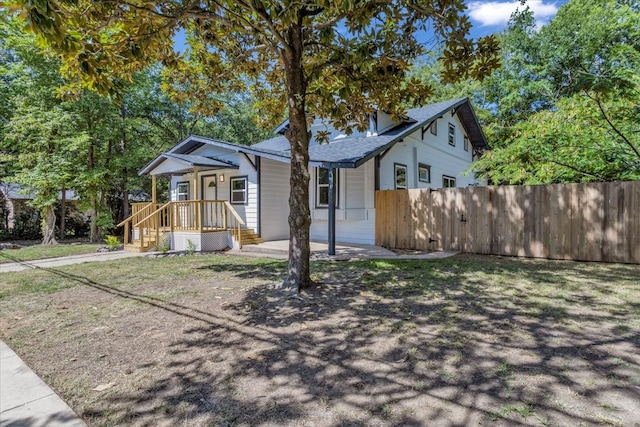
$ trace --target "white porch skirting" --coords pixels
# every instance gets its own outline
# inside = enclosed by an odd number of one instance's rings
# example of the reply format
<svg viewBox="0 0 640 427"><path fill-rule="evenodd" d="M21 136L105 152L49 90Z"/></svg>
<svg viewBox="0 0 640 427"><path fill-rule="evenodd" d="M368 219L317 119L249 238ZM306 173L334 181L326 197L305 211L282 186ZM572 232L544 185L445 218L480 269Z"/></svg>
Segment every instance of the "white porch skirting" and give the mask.
<svg viewBox="0 0 640 427"><path fill-rule="evenodd" d="M234 247L230 231L223 230L225 231L206 232L202 233L194 232L180 232L166 233L169 236L171 249L178 251L187 251L190 240L195 246L195 251L216 251Z"/></svg>

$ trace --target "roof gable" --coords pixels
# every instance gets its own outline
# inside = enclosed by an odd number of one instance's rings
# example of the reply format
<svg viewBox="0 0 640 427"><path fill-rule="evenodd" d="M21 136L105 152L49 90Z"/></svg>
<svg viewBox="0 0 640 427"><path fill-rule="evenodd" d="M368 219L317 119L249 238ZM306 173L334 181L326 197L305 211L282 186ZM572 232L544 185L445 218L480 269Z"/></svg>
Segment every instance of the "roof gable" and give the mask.
<svg viewBox="0 0 640 427"><path fill-rule="evenodd" d="M311 144L309 148L310 166L356 168L376 155L387 150L415 131L426 126L446 113L450 111L457 113L473 147L477 150L483 150L488 148L486 140L468 98L460 98L412 109L407 111L408 120L390 128L375 136L365 136L347 137L333 140L328 144ZM247 152L280 161L289 161L290 153L290 147L287 139L283 136L276 136L272 138L243 149Z"/></svg>
<svg viewBox="0 0 640 427"><path fill-rule="evenodd" d="M313 144L309 146L310 166L325 167L356 168L377 155L387 150L417 130L423 128L450 111L457 114L475 150L482 151L488 148L488 144L468 98L459 98L412 109L406 112L408 119L373 136L348 136L333 140L327 144ZM251 146L247 146L195 135L191 135L167 152L160 155L153 160L139 172L140 176L149 173L170 156L175 159L185 155L192 157L180 159L194 166L212 160L221 161L223 160L189 154L206 144L226 149L232 152L255 155L286 163L290 162L290 144L284 135L278 135ZM276 130L283 131L289 123L285 121ZM210 164L209 167L215 168L223 166ZM228 167L234 167L231 163Z"/></svg>

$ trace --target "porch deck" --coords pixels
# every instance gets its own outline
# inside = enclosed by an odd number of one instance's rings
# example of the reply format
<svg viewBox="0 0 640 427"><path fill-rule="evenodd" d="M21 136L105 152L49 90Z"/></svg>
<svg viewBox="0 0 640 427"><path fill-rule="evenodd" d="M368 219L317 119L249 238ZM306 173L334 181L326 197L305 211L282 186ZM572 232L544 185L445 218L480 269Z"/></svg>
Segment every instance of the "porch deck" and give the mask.
<svg viewBox="0 0 640 427"><path fill-rule="evenodd" d="M228 232L235 245L241 248L243 244L256 243L261 243L262 239L252 229L246 228L245 223L229 202L221 200L193 200L189 201L174 201L161 205L157 203L133 203L132 208L132 215L117 225L124 227L124 242L126 251L146 252L160 245L163 236L172 237L178 234L192 234L200 236L210 233L223 232Z"/></svg>

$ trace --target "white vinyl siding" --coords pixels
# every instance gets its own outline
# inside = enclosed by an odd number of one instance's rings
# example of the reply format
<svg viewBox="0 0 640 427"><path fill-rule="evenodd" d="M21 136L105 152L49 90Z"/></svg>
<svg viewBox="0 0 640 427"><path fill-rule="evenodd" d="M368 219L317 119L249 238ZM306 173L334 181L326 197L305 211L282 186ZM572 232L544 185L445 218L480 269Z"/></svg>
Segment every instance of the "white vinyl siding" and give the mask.
<svg viewBox="0 0 640 427"><path fill-rule="evenodd" d="M339 207L336 211L336 239L337 243L375 244L375 214L374 203L375 183L374 161L371 160L356 169L339 169L340 182L339 191ZM311 240L327 242L328 237L328 209L312 209L312 222L310 232ZM311 195L312 200L316 195ZM314 184L311 188L316 188Z"/></svg>
<svg viewBox="0 0 640 427"><path fill-rule="evenodd" d="M288 200L289 192L290 166L289 164L261 158L261 237L266 241L288 239L289 235L288 217L289 213L289 204Z"/></svg>
<svg viewBox="0 0 640 427"><path fill-rule="evenodd" d="M452 146L448 144L448 133L440 131L436 137L429 132L424 132L424 140L421 129L420 128L402 141L394 145L380 161L380 190L395 189L395 178L394 163L407 165L407 176L412 178L408 180L409 188L441 188L442 183L441 176L446 175L455 178L457 186L465 186L477 184L473 174L464 174L473 160L471 151L465 151L463 145ZM424 182L419 179L414 181L413 177L419 177L418 173L419 164L430 165L431 182ZM464 128L456 115L449 120L464 136ZM446 126L448 122L440 120Z"/></svg>

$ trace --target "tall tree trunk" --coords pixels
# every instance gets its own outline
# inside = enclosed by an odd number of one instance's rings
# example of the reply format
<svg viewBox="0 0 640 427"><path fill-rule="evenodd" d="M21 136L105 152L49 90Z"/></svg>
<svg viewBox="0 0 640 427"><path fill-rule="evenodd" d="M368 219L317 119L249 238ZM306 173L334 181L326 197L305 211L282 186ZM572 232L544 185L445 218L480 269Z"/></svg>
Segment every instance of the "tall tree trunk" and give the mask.
<svg viewBox="0 0 640 427"><path fill-rule="evenodd" d="M42 245L52 245L57 243L55 236L56 217L54 209L54 205L50 205L43 209L43 225L42 229L43 237Z"/></svg>
<svg viewBox="0 0 640 427"><path fill-rule="evenodd" d="M91 214L90 225L90 242L99 242L99 236L97 224L97 216L98 212L97 207L97 202L95 194L92 193L90 197L90 210Z"/></svg>
<svg viewBox="0 0 640 427"><path fill-rule="evenodd" d="M287 33L289 49L285 50L283 56L286 79L289 116L289 129L286 134L291 148L291 169L289 202L290 210L288 220L290 232L289 245L289 257L287 273L283 285L297 292L301 289L311 286L312 282L310 278L310 226L311 222L309 202L309 146L310 134L307 128L305 105L306 85L302 61L303 55L302 28L300 24L292 24Z"/></svg>
<svg viewBox="0 0 640 427"><path fill-rule="evenodd" d="M65 236L65 230L66 226L65 222L66 208L66 189L62 187L61 196L61 208L60 229L60 237L59 235L60 240L64 240Z"/></svg>
<svg viewBox="0 0 640 427"><path fill-rule="evenodd" d="M122 170L122 183L121 192L123 200L122 209L123 214L123 218L118 222L129 217L128 191L127 187L128 175L128 169L125 161L125 165ZM121 125L122 126L121 133L121 142L120 147L123 158L126 156L127 147L126 128L126 113L125 104L123 103L120 110L120 114L122 122Z"/></svg>

